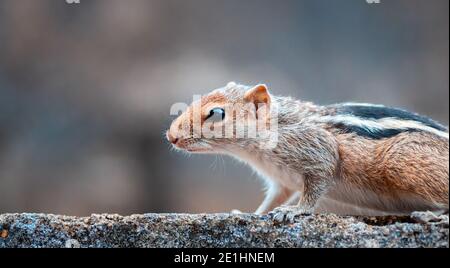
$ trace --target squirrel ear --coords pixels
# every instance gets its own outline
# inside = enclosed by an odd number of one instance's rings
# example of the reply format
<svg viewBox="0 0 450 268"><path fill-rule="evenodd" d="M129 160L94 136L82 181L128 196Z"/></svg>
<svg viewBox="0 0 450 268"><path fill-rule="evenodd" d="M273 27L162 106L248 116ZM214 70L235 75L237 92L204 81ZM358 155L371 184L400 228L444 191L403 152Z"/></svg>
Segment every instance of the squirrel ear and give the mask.
<svg viewBox="0 0 450 268"><path fill-rule="evenodd" d="M250 89L246 92L244 96L244 100L247 102L252 102L254 103L257 108L259 104L264 104L269 105L270 103L270 97L267 86L264 84L259 84Z"/></svg>

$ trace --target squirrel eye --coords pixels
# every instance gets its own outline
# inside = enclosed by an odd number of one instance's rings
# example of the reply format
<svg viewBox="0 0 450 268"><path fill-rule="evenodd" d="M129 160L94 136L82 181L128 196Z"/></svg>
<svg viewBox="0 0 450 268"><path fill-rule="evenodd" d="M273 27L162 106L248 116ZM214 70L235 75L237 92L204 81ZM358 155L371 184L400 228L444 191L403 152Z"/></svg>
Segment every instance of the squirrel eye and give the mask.
<svg viewBox="0 0 450 268"><path fill-rule="evenodd" d="M218 122L224 120L225 116L225 112L224 109L220 108L215 108L211 110L210 110L209 114L206 119L206 120L210 120L214 122Z"/></svg>

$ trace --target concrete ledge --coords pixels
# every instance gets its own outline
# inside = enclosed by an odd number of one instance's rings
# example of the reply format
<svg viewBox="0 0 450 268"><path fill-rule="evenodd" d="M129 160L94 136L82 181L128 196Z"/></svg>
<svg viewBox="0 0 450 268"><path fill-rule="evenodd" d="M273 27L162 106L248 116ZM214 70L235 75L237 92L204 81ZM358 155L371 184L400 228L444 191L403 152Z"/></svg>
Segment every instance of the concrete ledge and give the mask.
<svg viewBox="0 0 450 268"><path fill-rule="evenodd" d="M370 217L343 217L330 214L324 215L298 215L291 224L275 222L270 215L260 216L249 214L232 215L226 214L149 214L125 216L105 214L86 217L74 217L45 214L0 214L0 248L9 247L445 247L449 248L449 227L448 214L439 216L424 211L410 216Z"/></svg>

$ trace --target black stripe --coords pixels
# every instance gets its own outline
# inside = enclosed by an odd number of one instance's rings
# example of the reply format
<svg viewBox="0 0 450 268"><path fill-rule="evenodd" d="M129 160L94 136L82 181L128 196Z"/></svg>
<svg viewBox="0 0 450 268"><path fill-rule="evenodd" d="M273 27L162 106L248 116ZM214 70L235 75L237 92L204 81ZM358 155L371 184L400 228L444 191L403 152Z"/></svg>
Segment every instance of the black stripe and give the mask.
<svg viewBox="0 0 450 268"><path fill-rule="evenodd" d="M357 126L351 125L347 125L343 123L337 123L333 125L344 133L354 133L360 136L361 136L372 139L380 139L389 138L397 135L404 132L414 132L421 131L418 129L409 128L403 129L369 129Z"/></svg>
<svg viewBox="0 0 450 268"><path fill-rule="evenodd" d="M337 115L352 115L360 118L376 120L384 118L395 118L403 120L407 120L416 121L421 123L432 128L442 131L447 131L447 128L433 120L427 117L417 114L406 111L401 109L388 107L378 106L349 105L339 105L337 111Z"/></svg>

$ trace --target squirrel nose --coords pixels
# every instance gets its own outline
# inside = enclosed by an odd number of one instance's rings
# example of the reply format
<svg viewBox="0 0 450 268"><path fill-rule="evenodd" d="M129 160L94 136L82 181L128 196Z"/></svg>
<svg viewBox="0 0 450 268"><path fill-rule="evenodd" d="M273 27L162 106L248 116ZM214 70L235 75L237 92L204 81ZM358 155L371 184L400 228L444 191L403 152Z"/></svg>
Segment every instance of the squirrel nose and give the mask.
<svg viewBox="0 0 450 268"><path fill-rule="evenodd" d="M172 136L170 132L168 130L167 133L166 133L168 141L172 143L172 144L176 144L179 139L176 137Z"/></svg>

